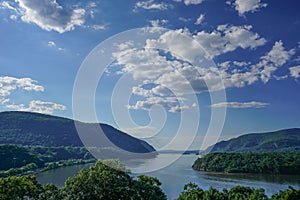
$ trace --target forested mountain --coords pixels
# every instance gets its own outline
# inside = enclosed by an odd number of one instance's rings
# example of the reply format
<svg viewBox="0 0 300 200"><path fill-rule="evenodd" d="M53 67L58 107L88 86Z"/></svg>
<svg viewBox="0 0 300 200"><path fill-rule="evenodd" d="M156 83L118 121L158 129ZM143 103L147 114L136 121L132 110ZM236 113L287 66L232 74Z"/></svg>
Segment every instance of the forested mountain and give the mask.
<svg viewBox="0 0 300 200"><path fill-rule="evenodd" d="M65 118L29 112L2 112L0 115L0 144L14 144L32 146L37 146L37 145L49 147L58 146L83 146L83 144L79 137L73 120ZM105 124L87 123L78 122L77 124L82 131L86 134L86 144L90 147L99 147L108 149L112 149L118 147L122 150L124 150L136 153L144 153L153 152L156 150L145 141L138 139L116 129L111 126ZM99 137L99 133L96 131L99 125L100 125L104 133L99 140L94 139Z"/></svg>
<svg viewBox="0 0 300 200"><path fill-rule="evenodd" d="M206 149L202 154L205 154L215 152L291 152L300 151L300 128L289 129L281 130L273 132L261 133L246 134L226 141L222 141L215 144Z"/></svg>

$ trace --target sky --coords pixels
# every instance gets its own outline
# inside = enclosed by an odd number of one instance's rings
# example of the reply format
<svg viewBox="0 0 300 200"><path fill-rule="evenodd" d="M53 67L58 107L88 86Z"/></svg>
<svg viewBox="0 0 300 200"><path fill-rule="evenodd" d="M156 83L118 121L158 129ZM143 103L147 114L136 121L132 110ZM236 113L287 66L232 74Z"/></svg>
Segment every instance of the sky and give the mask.
<svg viewBox="0 0 300 200"><path fill-rule="evenodd" d="M109 124L137 137L145 139L158 149L203 149L219 140L231 138L246 133L271 131L300 126L300 12L300 2L293 0L280 1L258 0L170 0L166 1L150 0L133 1L113 0L85 1L79 0L9 0L0 2L0 111L30 111L77 119L86 122L100 122ZM86 68L94 70L85 75L81 82L79 78ZM103 65L107 61L113 61L108 65ZM100 74L101 69L105 70Z"/></svg>

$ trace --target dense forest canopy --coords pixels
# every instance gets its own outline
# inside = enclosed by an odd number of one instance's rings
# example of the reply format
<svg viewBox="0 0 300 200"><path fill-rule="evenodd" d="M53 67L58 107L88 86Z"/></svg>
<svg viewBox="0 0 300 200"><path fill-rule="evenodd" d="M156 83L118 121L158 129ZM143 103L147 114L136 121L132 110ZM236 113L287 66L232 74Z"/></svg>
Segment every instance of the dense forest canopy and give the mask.
<svg viewBox="0 0 300 200"><path fill-rule="evenodd" d="M193 165L193 169L203 171L219 172L232 173L252 173L275 174L300 174L300 153L280 153L273 153L213 153L205 155L195 161Z"/></svg>

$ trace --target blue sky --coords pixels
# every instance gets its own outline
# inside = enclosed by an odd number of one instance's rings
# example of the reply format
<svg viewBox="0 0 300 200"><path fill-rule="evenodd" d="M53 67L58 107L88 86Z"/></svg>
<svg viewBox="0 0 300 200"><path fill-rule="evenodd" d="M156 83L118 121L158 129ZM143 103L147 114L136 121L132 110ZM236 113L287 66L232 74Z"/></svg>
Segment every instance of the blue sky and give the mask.
<svg viewBox="0 0 300 200"><path fill-rule="evenodd" d="M127 35L128 41L116 45L112 44L112 56L114 63L108 67L97 88L95 99L96 114L99 121L113 125L135 136L144 138L156 147L185 148L190 144L183 141L194 141L192 148L206 147L217 140L229 138L243 133L267 131L300 126L300 81L300 16L299 12L300 2L292 0L282 1L252 0L177 0L159 1L155 0L127 1L122 0L78 1L68 0L64 1L54 0L14 0L0 2L0 111L17 110L38 112L73 118L72 99L75 80L83 61L97 45L115 35L132 29L149 27L155 34L151 41L146 37L142 47L136 48L135 37ZM201 55L208 63L213 63L215 67L198 65L191 60ZM180 39L182 36L190 38L205 50L202 52ZM123 83L118 91L115 86L126 74L128 86ZM211 122L215 120L223 124L222 116L225 112L224 127L218 128ZM84 114L75 118L88 122L95 120ZM217 98L223 91L227 98ZM186 124L180 124L180 120L187 120ZM222 87L216 80L222 80ZM171 142L175 135L178 140ZM130 98L126 96L126 91L130 93ZM182 74L186 80L180 80ZM192 88L194 92L189 91L188 86ZM211 100L215 94L217 100ZM115 91L120 92L112 97ZM166 28L160 33L160 28ZM128 112L132 120L128 119ZM202 86L204 82L208 87Z"/></svg>

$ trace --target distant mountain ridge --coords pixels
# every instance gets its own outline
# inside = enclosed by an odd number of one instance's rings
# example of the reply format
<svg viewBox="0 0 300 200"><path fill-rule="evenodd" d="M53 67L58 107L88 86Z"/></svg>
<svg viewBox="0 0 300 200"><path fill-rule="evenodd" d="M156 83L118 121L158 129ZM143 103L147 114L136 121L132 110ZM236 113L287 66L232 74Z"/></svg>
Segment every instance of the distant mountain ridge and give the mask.
<svg viewBox="0 0 300 200"><path fill-rule="evenodd" d="M300 152L300 128L292 128L290 129L286 129L272 132L260 133L255 133L242 135L236 138L231 139L226 141L222 141L215 144L209 147L204 151L200 154L204 154L216 152L275 152L279 151L288 152Z"/></svg>
<svg viewBox="0 0 300 200"><path fill-rule="evenodd" d="M33 145L50 146L84 146L77 132L74 122L74 120L60 117L36 113L12 111L13 112L0 112L0 144L13 144L33 146ZM77 122L75 123L83 130L87 137L87 142L88 144L106 148L113 148L108 141L123 150L135 153L142 153L155 152L155 149L151 145L144 141L129 135L106 124L89 123ZM95 138L99 138L98 132L96 131L99 126L100 125L106 137L101 136L101 140L95 142Z"/></svg>

